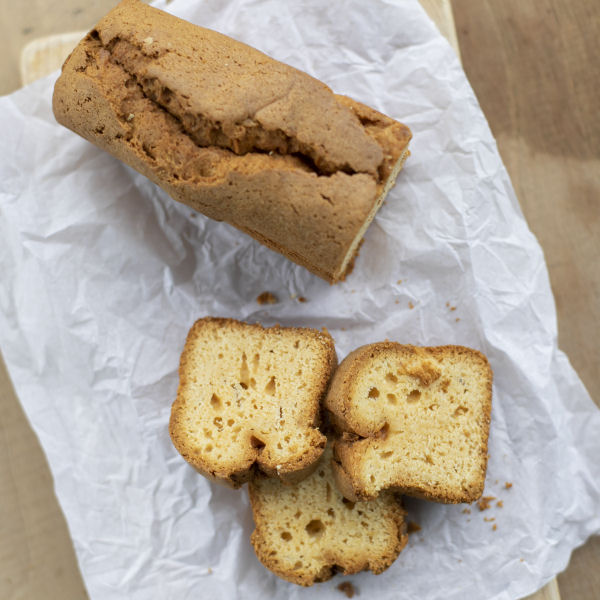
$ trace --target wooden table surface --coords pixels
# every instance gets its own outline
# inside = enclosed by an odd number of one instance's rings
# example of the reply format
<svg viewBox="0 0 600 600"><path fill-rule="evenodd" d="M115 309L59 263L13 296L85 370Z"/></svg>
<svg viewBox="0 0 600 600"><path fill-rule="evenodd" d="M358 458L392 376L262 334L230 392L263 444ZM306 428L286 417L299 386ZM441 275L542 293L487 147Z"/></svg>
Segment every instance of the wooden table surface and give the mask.
<svg viewBox="0 0 600 600"><path fill-rule="evenodd" d="M560 347L566 352L597 404L600 400L600 378L598 374L600 327L600 93L600 2L584 0L523 2L519 0L452 0L455 31L446 0L422 0L424 4L450 42L457 42L465 69L487 117L530 226L544 248L557 305ZM41 448L24 415L0 359L0 591L0 598L37 599L82 599L87 598L63 516L54 495L50 473ZM24 44L44 35L87 29L115 4L116 0L31 0L22 3L0 0L0 95L20 87L19 58ZM600 596L600 536L575 551L568 569L558 579L562 600L597 600ZM534 596L539 600L559 597L553 584Z"/></svg>

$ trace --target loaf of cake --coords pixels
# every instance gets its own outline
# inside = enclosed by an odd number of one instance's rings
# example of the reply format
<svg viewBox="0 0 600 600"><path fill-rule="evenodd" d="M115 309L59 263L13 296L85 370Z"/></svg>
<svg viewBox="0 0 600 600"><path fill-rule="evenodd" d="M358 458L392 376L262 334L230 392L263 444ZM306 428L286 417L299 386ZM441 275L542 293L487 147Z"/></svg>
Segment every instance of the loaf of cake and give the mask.
<svg viewBox="0 0 600 600"><path fill-rule="evenodd" d="M298 70L277 61L252 48L216 32L193 25L136 0L123 0L83 39L67 59L54 89L53 110L58 121L151 179L175 199L212 218L230 224L332 283L344 278L351 267L361 239L406 159L411 133L406 126L350 98L334 94L326 85Z"/></svg>
<svg viewBox="0 0 600 600"><path fill-rule="evenodd" d="M382 492L376 500L356 503L346 500L335 487L331 467L331 446L328 445L317 468L312 475L297 485L285 486L275 479L256 478L248 485L255 527L250 540L261 563L280 577L297 584L307 586L330 579L336 571L349 574L368 569L378 574L390 567L408 541L403 510L397 498L391 492Z"/></svg>
<svg viewBox="0 0 600 600"><path fill-rule="evenodd" d="M382 490L391 489L399 493L445 503L471 502L479 498L483 492L487 461L487 445L491 410L492 388L492 372L484 355L475 350L459 346L449 346L426 348L383 342L358 348L342 361L332 380L324 405L338 433L334 448L333 468L337 485L345 497L352 500L369 500L377 497Z"/></svg>
<svg viewBox="0 0 600 600"><path fill-rule="evenodd" d="M174 446L194 468L212 480L237 488L250 479L259 471L286 483L298 482L312 472L325 447L326 438L318 429L321 404L337 362L333 341L329 334L310 329L274 327L267 328L230 319L204 318L197 321L189 332L180 361L178 394L171 411L170 433Z"/></svg>

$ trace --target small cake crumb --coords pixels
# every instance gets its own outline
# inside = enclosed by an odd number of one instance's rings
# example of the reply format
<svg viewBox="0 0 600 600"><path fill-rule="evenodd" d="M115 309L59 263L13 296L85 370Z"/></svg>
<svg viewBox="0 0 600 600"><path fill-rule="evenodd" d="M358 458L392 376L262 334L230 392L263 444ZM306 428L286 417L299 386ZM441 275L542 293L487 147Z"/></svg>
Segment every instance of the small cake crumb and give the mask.
<svg viewBox="0 0 600 600"><path fill-rule="evenodd" d="M505 488L508 489L512 488L513 484L510 482L506 482L505 484Z"/></svg>
<svg viewBox="0 0 600 600"><path fill-rule="evenodd" d="M347 581L340 583L337 587L338 590L346 595L347 598L351 598L355 595L356 591L352 583L348 581Z"/></svg>
<svg viewBox="0 0 600 600"><path fill-rule="evenodd" d="M264 291L256 298L256 302L261 305L270 304L274 304L278 301L276 296L270 292L266 291Z"/></svg>
<svg viewBox="0 0 600 600"><path fill-rule="evenodd" d="M414 308L414 305L410 300L408 304L409 309L413 310L412 309Z"/></svg>
<svg viewBox="0 0 600 600"><path fill-rule="evenodd" d="M341 331L346 331L346 327L341 327L341 329L340 327Z"/></svg>
<svg viewBox="0 0 600 600"><path fill-rule="evenodd" d="M407 533L411 534L417 532L421 530L421 526L415 522L411 521L409 521L407 525Z"/></svg>
<svg viewBox="0 0 600 600"><path fill-rule="evenodd" d="M471 514L471 510L468 508L464 508L462 511L463 514Z"/></svg>
<svg viewBox="0 0 600 600"><path fill-rule="evenodd" d="M496 505L498 508L502 508L503 506L503 502L502 500L498 500L496 504Z"/></svg>
<svg viewBox="0 0 600 600"><path fill-rule="evenodd" d="M457 317L456 319L455 317L455 322L459 322L460 320L461 319Z"/></svg>
<svg viewBox="0 0 600 600"><path fill-rule="evenodd" d="M450 303L448 302L446 302L446 307L449 307L450 305Z"/></svg>
<svg viewBox="0 0 600 600"><path fill-rule="evenodd" d="M483 511L488 509L491 508L490 503L497 498L490 496L486 496L481 498L477 503L478 506L480 511Z"/></svg>
<svg viewBox="0 0 600 600"><path fill-rule="evenodd" d="M520 558L520 562L524 562L524 558Z"/></svg>
<svg viewBox="0 0 600 600"><path fill-rule="evenodd" d="M208 567L207 570L207 572L209 575L213 573L213 571L211 567Z"/></svg>
<svg viewBox="0 0 600 600"><path fill-rule="evenodd" d="M497 530L497 526L495 523L492 527L492 530L495 531Z"/></svg>
<svg viewBox="0 0 600 600"><path fill-rule="evenodd" d="M451 306L450 309L450 311L455 311L457 307L455 306Z"/></svg>
<svg viewBox="0 0 600 600"><path fill-rule="evenodd" d="M298 296L298 302L303 303L307 302L307 299L303 296Z"/></svg>
<svg viewBox="0 0 600 600"><path fill-rule="evenodd" d="M395 304L399 304L400 300L399 302L399 299L396 299L395 302Z"/></svg>
<svg viewBox="0 0 600 600"><path fill-rule="evenodd" d="M484 522L494 522L495 520L495 518L493 517L484 517Z"/></svg>
<svg viewBox="0 0 600 600"><path fill-rule="evenodd" d="M402 279L398 279L400 280L396 280L398 281L395 283L400 284L402 283Z"/></svg>

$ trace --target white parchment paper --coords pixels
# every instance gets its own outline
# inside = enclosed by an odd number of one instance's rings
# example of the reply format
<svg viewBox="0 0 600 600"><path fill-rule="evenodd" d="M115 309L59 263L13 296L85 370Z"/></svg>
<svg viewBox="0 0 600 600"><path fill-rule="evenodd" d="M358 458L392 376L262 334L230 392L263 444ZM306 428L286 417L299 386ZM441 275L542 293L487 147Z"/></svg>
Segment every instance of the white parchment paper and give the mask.
<svg viewBox="0 0 600 600"><path fill-rule="evenodd" d="M486 495L497 497L487 511L408 500L410 519L422 525L392 568L378 577L366 572L351 578L362 597L384 599L510 599L529 594L566 566L571 550L600 528L600 415L557 343L556 313L541 249L526 225L491 134L456 57L417 2L374 1L175 0L166 9L182 17L233 36L322 79L332 87L407 123L414 132L411 158L368 232L353 274L342 284L331 286L225 224L213 222L174 202L149 181L54 122L50 106L54 75L0 100L0 345L19 397L47 455L87 587L92 599L189 599L340 598L340 577L306 590L280 580L260 566L249 543L252 521L246 493L215 486L196 474L176 453L166 432L170 408L176 392L178 359L188 329L197 317L212 315L297 326L327 327L334 337L340 358L359 345L387 338L420 345L463 344L483 350L496 373ZM266 289L278 295L280 303L261 307L254 299Z"/></svg>

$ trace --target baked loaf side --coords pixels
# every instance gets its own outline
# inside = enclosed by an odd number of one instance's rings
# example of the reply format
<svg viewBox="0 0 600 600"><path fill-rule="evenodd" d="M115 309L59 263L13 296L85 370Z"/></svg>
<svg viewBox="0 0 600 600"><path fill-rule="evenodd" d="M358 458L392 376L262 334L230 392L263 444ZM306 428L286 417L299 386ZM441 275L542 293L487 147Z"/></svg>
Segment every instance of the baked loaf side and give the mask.
<svg viewBox="0 0 600 600"><path fill-rule="evenodd" d="M260 562L277 575L294 583L305 586L330 579L336 570L349 574L368 569L378 574L388 568L406 544L408 539L403 509L391 492L383 492L375 501L354 503L345 500L335 487L331 466L331 446L328 445L316 470L311 476L295 486L284 486L278 481L264 478L256 479L248 485L256 529L250 538Z"/></svg>
<svg viewBox="0 0 600 600"><path fill-rule="evenodd" d="M83 39L67 60L54 89L53 108L58 121L149 177L171 196L214 219L226 221L333 283L345 276L363 234L407 157L410 134L408 127L354 100L333 94L329 88L309 75L272 59L258 51L218 33L198 27L134 0L124 0Z"/></svg>
<svg viewBox="0 0 600 600"><path fill-rule="evenodd" d="M487 445L491 411L492 373L486 358L478 351L459 346L449 346L426 348L383 342L362 347L351 353L341 364L332 381L325 405L339 434L334 447L334 471L339 488L346 498L366 500L377 497L381 490L389 488L401 493L444 503L470 502L479 498L483 491L487 462Z"/></svg>
<svg viewBox="0 0 600 600"><path fill-rule="evenodd" d="M315 330L276 327L266 328L229 319L204 318L197 321L189 332L180 362L180 382L177 397L172 407L170 422L170 435L175 447L190 464L208 478L236 487L249 480L257 469L288 483L300 480L311 472L324 449L326 440L318 429L320 405L337 362L333 342L329 335Z"/></svg>

